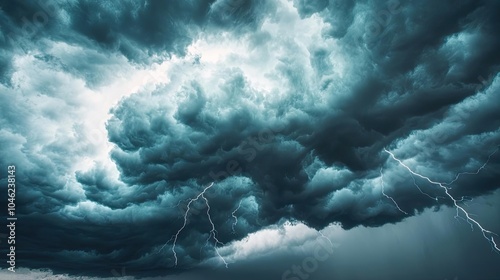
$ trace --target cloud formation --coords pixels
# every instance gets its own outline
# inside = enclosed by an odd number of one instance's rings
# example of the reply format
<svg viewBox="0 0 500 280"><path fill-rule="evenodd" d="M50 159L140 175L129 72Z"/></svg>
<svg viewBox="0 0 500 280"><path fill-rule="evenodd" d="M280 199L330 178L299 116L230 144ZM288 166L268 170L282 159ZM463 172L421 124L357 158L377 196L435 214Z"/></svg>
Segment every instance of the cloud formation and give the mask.
<svg viewBox="0 0 500 280"><path fill-rule="evenodd" d="M413 178L383 151L387 147L417 171L441 181L452 181L458 172L475 172L488 160L488 166L475 176L464 175L452 185L454 197L476 197L492 193L500 187L500 153L494 153L500 145L500 62L498 29L500 4L495 1L466 1L456 6L453 1L411 3L406 1L301 1L198 0L192 1L128 1L118 4L90 1L1 4L3 51L0 55L0 120L1 166L16 164L23 190L19 195L22 233L34 227L41 229L19 237L22 257L33 268L51 267L54 271L78 274L86 267L85 275L96 276L106 274L110 265L149 269L142 275L175 273L210 261L215 253L213 244L205 245L211 231L204 200L193 203L187 228L177 239L179 266L173 267L172 242L161 248L181 228L188 201L213 181L215 186L207 192L212 222L218 227L218 238L225 244L237 244L244 238L288 221L298 221L317 231L337 222L346 230L359 226L376 227L394 223L430 208L451 204L438 189L417 179L420 190L413 185ZM409 215L401 213L391 201L382 196L382 182L386 191ZM53 264L65 259L78 259L78 263ZM238 208L238 224L233 224L233 211Z"/></svg>

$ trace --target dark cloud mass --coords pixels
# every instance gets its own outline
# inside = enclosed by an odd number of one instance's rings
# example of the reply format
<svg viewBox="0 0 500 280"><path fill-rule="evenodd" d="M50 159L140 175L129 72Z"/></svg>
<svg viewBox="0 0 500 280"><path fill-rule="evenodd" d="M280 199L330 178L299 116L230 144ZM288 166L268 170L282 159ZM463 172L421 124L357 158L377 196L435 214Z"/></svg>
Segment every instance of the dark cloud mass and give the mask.
<svg viewBox="0 0 500 280"><path fill-rule="evenodd" d="M83 1L5 1L0 4L1 37L0 42L0 166L17 165L18 266L34 269L48 268L57 273L110 278L112 268L126 267L134 276L196 277L190 272L217 266L222 259L236 260L251 256L228 272L229 277L248 272L251 265L263 266L275 255L254 256L260 247L248 248L240 244L292 221L320 231L333 224L360 235L404 224L454 205L442 189L410 173L383 150L388 149L412 169L438 182L452 182L450 192L455 198L467 201L499 192L500 183L500 117L500 1L397 1L279 0ZM286 271L294 259L281 251L275 251L277 267ZM499 270L483 267L485 279L495 279ZM379 279L384 276L350 274L355 279ZM184 212L190 209L184 231L175 239L171 239L184 225ZM213 182L213 186L199 200L188 203ZM219 243L213 244L212 224L216 226ZM340 268L336 275L349 278L349 273ZM489 246L488 240L479 238L478 246ZM173 242L179 265L174 266ZM335 264L346 262L336 255ZM381 194L385 191L394 201Z"/></svg>

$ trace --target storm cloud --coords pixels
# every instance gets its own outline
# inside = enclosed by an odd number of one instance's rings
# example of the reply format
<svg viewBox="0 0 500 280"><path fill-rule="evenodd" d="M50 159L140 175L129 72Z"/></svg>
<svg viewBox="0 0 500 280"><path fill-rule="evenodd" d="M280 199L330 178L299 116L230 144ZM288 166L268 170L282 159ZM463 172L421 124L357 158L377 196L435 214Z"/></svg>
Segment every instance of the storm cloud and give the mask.
<svg viewBox="0 0 500 280"><path fill-rule="evenodd" d="M495 194L500 187L500 72L499 1L397 1L278 0L156 1L110 2L88 1L11 2L1 4L2 36L0 58L0 166L16 165L18 182L18 256L21 267L50 268L53 272L96 277L110 276L110 268L128 267L137 276L185 275L186 271L224 266L226 259L238 268L226 275L235 275L278 255L280 267L286 270L290 252L265 253L265 248L279 248L278 243L266 243L262 250L241 245L244 240L254 244L269 234L269 240L284 239L282 246L294 246L294 241L312 249L305 238L336 224L344 232L368 232L410 223L423 223L421 217L441 214L454 204L440 187L414 176L386 152L386 148L416 172L440 182L452 182L450 192L461 203ZM286 239L289 224L298 225L297 239ZM489 249L488 240L480 239L477 244ZM203 197L191 202L213 182ZM348 271L339 271L339 277L347 277Z"/></svg>

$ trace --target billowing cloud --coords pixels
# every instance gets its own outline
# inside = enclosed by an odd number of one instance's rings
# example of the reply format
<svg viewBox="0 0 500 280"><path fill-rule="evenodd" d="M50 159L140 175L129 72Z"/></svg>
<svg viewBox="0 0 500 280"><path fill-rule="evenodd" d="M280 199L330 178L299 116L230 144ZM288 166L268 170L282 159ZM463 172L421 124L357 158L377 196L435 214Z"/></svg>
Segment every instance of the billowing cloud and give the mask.
<svg viewBox="0 0 500 280"><path fill-rule="evenodd" d="M35 227L41 230L19 236L23 257L31 268L51 268L57 273L78 273L91 266L84 274L94 276L107 275L109 266L127 266L145 276L177 273L189 268L253 258L268 249L299 241L278 241L277 228L286 228L289 222L300 223L301 232L312 232L336 223L347 230L357 227L380 227L453 202L438 187L413 176L383 150L388 149L417 172L441 182L452 182L459 172L467 172L451 185L454 198L472 198L490 194L499 188L500 96L498 17L499 4L494 1L466 1L457 7L453 1L410 3L402 1L268 1L222 0L214 1L128 1L118 4L91 1L54 1L47 4L3 4L0 16L5 20L0 91L0 120L1 166L16 164L22 189L18 213L24 217L19 232ZM276 242L262 247L245 245L244 239ZM215 183L203 197L190 203L211 183ZM61 265L53 265L63 259L79 260ZM174 267L173 241L179 261ZM218 229L215 237L211 222Z"/></svg>

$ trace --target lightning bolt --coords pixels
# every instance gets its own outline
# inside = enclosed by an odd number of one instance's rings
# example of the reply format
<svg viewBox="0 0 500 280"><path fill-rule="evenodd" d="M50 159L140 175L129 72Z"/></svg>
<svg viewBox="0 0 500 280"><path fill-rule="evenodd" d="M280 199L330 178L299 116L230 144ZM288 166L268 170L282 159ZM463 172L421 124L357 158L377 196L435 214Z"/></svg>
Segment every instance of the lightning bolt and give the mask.
<svg viewBox="0 0 500 280"><path fill-rule="evenodd" d="M390 196L385 193L384 186L385 185L383 177L383 170L381 167L380 172L380 176L382 188L382 193L386 198L391 200L398 210L406 215L408 215L408 213L401 209L396 201Z"/></svg>
<svg viewBox="0 0 500 280"><path fill-rule="evenodd" d="M488 161L484 164L475 172L466 172L458 173L454 180L449 183L443 183L434 181L427 177L414 171L399 159L391 152L384 147L384 151L387 153L396 161L413 175L420 178L425 180L431 184L439 187L443 189L445 194L452 200L457 212L456 217L460 217L459 214L461 211L465 217L464 219L471 225L472 229L474 224L480 229L483 236L491 245L493 250L494 248L499 254L500 250L495 241L493 236L497 236L499 235L484 228L481 224L471 217L472 214L468 213L466 210L457 203L461 201L456 199L449 193L449 188L445 187L456 181L461 175L466 174L478 174L486 165L495 152L497 152L498 148L488 157Z"/></svg>
<svg viewBox="0 0 500 280"><path fill-rule="evenodd" d="M444 185L450 185L457 181L461 175L477 175L480 171L484 169L485 167L489 162L492 156L496 153L497 153L500 148L500 146L499 145L488 157L488 158L485 163L474 172L464 172L458 173L454 179L448 183L444 183Z"/></svg>
<svg viewBox="0 0 500 280"><path fill-rule="evenodd" d="M184 221L182 226L172 238L164 244L160 250L169 242L173 239L172 251L174 256L175 262L176 267L178 263L178 259L177 254L175 249L176 247L178 238L181 232L183 231L187 224L189 211L190 213L192 203L197 202L201 197L205 202L207 209L206 213L211 226L211 228L207 242L213 237L214 241L214 247L217 254L225 264L226 268L228 267L228 264L218 251L218 244L225 245L217 239L217 231L211 217L210 212L211 209L208 200L205 196L206 191L210 189L214 184L213 182L204 188L202 192L201 192L195 197L189 200L186 211L184 214Z"/></svg>
<svg viewBox="0 0 500 280"><path fill-rule="evenodd" d="M233 222L232 227L232 233L235 234L235 226L237 225L238 221L238 219L236 215L235 217L235 213L239 210L241 206L242 200L240 200L240 201L237 208L231 213L233 214L231 214L235 221Z"/></svg>
<svg viewBox="0 0 500 280"><path fill-rule="evenodd" d="M169 240L165 242L163 246L158 250L158 253L171 241L173 240L175 236L173 234L172 236Z"/></svg>
<svg viewBox="0 0 500 280"><path fill-rule="evenodd" d="M207 212L206 212L210 223L212 227L212 228L210 231L209 237L208 240L212 236L214 240L214 247L216 252L219 257L224 263L226 268L228 267L228 264L223 257L219 253L217 245L219 244L224 245L224 243L220 242L217 238L217 232L215 228L215 226L211 218L210 211L211 208L207 199L203 194L205 193L203 192L202 191L201 197L205 200L207 208ZM213 184L214 183L210 184L213 185Z"/></svg>
<svg viewBox="0 0 500 280"><path fill-rule="evenodd" d="M423 191L422 190L418 185L416 181L415 177L412 173L411 176L413 180L414 185L420 192L421 193L424 195L425 195L430 198L436 201L438 201L438 197L434 197ZM445 197L440 197L443 198Z"/></svg>

